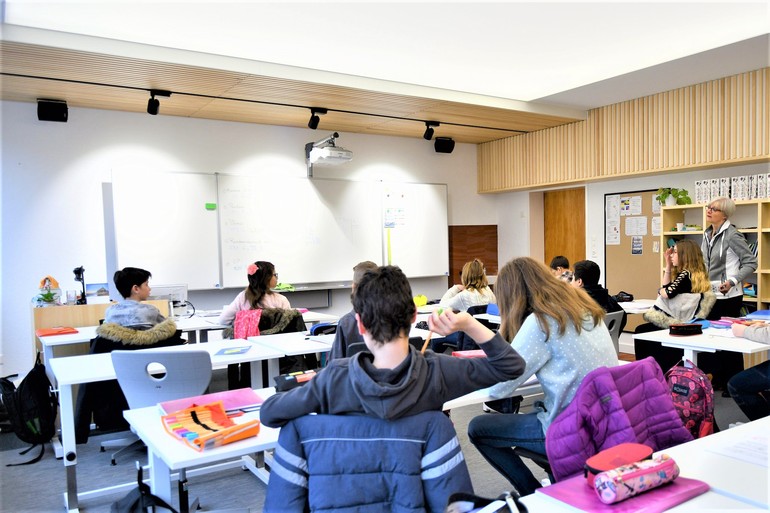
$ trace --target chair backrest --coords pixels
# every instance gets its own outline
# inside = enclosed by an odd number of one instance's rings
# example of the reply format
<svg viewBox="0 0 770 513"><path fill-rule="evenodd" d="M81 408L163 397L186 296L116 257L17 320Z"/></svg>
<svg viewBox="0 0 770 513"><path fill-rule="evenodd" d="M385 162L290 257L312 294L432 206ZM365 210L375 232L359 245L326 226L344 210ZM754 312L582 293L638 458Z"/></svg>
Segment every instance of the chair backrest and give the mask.
<svg viewBox="0 0 770 513"><path fill-rule="evenodd" d="M451 420L441 412L431 411L390 421L365 416L309 415L295 419L281 428L269 479L264 513L340 510L368 512L373 511L444 511L450 495L455 492L473 493L466 464Z"/></svg>
<svg viewBox="0 0 770 513"><path fill-rule="evenodd" d="M608 313L605 316L604 321L609 331L617 354L619 354L619 339L622 320L624 312L622 310L614 312Z"/></svg>
<svg viewBox="0 0 770 513"><path fill-rule="evenodd" d="M337 329L337 324L330 323L326 322L322 322L313 325L310 329L309 332L310 335L321 335L332 334L336 333Z"/></svg>
<svg viewBox="0 0 770 513"><path fill-rule="evenodd" d="M211 380L212 370L211 361L208 351L128 351L118 350L111 353L112 361L119 384L131 409L154 405L160 402L203 394L208 387Z"/></svg>

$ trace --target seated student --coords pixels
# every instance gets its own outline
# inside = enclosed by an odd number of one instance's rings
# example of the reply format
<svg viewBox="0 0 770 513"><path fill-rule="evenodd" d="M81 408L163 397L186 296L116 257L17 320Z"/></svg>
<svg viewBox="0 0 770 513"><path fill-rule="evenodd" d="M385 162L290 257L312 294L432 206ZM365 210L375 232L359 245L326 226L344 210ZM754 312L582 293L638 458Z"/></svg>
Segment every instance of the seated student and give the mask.
<svg viewBox="0 0 770 513"><path fill-rule="evenodd" d="M549 425L571 401L584 377L599 366L617 366L617 357L611 337L603 320L604 312L598 304L549 272L545 265L531 258L515 258L500 269L495 287L502 321L500 331L496 337L511 341L511 346L526 360L526 371L515 380L497 385L492 390L495 397L509 397L527 379L535 373L543 389L544 401L535 406L535 412L526 414L484 414L471 419L468 430L469 439L489 463L509 480L522 496L532 493L541 485L512 448L518 446L545 455L545 440ZM470 330L479 320L461 318L463 324L455 323L456 316L443 316L433 320L432 330L444 334L460 329Z"/></svg>
<svg viewBox="0 0 770 513"><path fill-rule="evenodd" d="M106 310L104 322L117 324L136 329L146 329L167 320L154 305L141 302L148 299L151 293L151 287L149 286L150 272L139 268L127 267L115 272L113 279L116 287L124 300L111 306Z"/></svg>
<svg viewBox="0 0 770 513"><path fill-rule="evenodd" d="M769 360L737 373L728 380L727 388L731 396L744 414L752 421L770 415L770 360ZM770 345L770 325L747 325L735 323L732 327L732 331L735 336Z"/></svg>
<svg viewBox="0 0 770 513"><path fill-rule="evenodd" d="M551 273L558 278L562 279L569 282L573 276L570 270L570 266L569 261L566 257L560 255L555 257L551 260L550 265Z"/></svg>
<svg viewBox="0 0 770 513"><path fill-rule="evenodd" d="M351 309L351 311L342 316L339 321L332 346L329 356L329 361L350 356L362 350L366 350L366 346L363 338L359 332L355 315L355 311ZM371 261L362 261L353 268L354 273L353 278L351 294L351 298L355 293L357 285L365 273L368 271L377 269L377 264Z"/></svg>
<svg viewBox="0 0 770 513"><path fill-rule="evenodd" d="M266 261L257 261L247 266L247 276L248 284L246 288L238 294L234 300L224 308L218 320L219 324L227 326L232 325L238 311L265 308L272 308L291 309L290 302L285 296L272 290L277 284L278 275L273 264Z"/></svg>
<svg viewBox="0 0 770 513"><path fill-rule="evenodd" d="M166 319L154 305L143 303L150 295L149 279L152 275L147 271L139 268L127 267L114 273L114 282L124 301L114 304L106 310L104 323L97 327L96 336L91 342L90 354L107 353L117 349L126 350L173 346L186 343L172 318ZM122 414L123 410L128 409L128 404L116 380L88 383L79 387L76 403L75 418L76 443L85 443L88 439L91 422L103 430L125 430L129 427Z"/></svg>
<svg viewBox="0 0 770 513"><path fill-rule="evenodd" d="M461 284L454 285L443 295L440 301L441 307L454 309L460 311L467 311L470 307L486 305L497 302L495 296L489 285L484 266L480 260L475 259L464 264L461 274ZM431 348L436 352L445 352L447 342L451 344L458 342L458 334L454 333L446 337L436 339L431 341Z"/></svg>
<svg viewBox="0 0 770 513"><path fill-rule="evenodd" d="M679 240L674 247L666 249L664 256L665 268L655 305L643 315L647 323L636 327L635 334L669 328L671 324L686 323L695 318L706 318L716 301L716 297L712 291L701 250L692 240ZM664 346L657 342L635 339L634 346L636 361L652 355L664 372L674 366L682 358L683 350Z"/></svg>
<svg viewBox="0 0 770 513"><path fill-rule="evenodd" d="M608 313L620 311L624 311L621 322L620 329L622 331L626 325L627 319L627 314L613 297L609 295L608 290L598 284L601 272L599 265L590 260L583 260L575 263L573 269L573 279L571 283L574 288L581 288Z"/></svg>
<svg viewBox="0 0 770 513"><path fill-rule="evenodd" d="M468 329L469 335L479 341L488 358L462 359L427 351L423 354L408 343L409 330L417 315L409 280L397 266L385 266L366 273L359 282L352 300L358 327L369 351L360 352L351 357L333 360L312 379L301 387L275 394L264 402L260 411L260 422L269 427L281 427L290 420L311 413L338 414L361 414L384 419L396 419L428 411L441 411L445 402L475 390L517 377L524 371L525 362L505 341L464 312L456 314L449 310L442 313L440 319L450 319L453 325ZM430 320L439 320L438 313L433 313Z"/></svg>

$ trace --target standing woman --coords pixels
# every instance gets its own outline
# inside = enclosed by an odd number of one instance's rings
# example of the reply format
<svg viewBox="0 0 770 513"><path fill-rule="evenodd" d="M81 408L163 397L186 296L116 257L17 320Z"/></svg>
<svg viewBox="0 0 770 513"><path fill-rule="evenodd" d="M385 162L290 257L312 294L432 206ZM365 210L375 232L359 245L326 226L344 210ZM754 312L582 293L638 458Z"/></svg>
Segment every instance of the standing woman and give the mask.
<svg viewBox="0 0 770 513"><path fill-rule="evenodd" d="M735 211L735 203L731 198L721 197L710 202L706 208L706 220L710 225L705 231L701 247L713 290L717 298L716 304L709 315L708 319L719 319L724 316L731 317L739 317L743 301L743 281L757 270L757 260L748 245L744 236L730 223L729 218ZM724 390L728 379L743 369L743 359L741 353L727 352L718 352L700 361L707 368L711 366L714 388Z"/></svg>
<svg viewBox="0 0 770 513"><path fill-rule="evenodd" d="M224 308L218 320L219 324L228 326L233 324L237 311L264 308L272 308L291 309L290 302L286 297L272 290L277 284L278 276L272 263L265 261L257 261L247 267L248 286L236 296L232 303Z"/></svg>
<svg viewBox="0 0 770 513"><path fill-rule="evenodd" d="M585 375L601 366L616 366L618 362L612 339L603 321L605 311L585 293L553 275L544 264L528 257L521 257L512 260L502 267L495 285L502 323L497 337L502 336L526 361L525 371L518 379L496 385L491 389L495 397L510 397L514 390L535 373L543 389L544 400L535 406L535 411L527 414L486 414L473 418L468 427L469 439L489 463L509 480L522 496L533 493L540 484L512 447L517 446L545 455L545 439L549 425L570 403ZM460 329L466 332L480 322L467 314L447 311L440 316L432 315L429 322L432 331L445 335Z"/></svg>

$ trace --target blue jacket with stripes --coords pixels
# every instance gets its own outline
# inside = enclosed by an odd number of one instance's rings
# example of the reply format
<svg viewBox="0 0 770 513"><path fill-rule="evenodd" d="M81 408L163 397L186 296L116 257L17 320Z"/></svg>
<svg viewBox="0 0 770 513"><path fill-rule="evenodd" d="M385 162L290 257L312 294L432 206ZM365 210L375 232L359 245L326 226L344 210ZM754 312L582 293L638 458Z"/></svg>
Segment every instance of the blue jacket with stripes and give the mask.
<svg viewBox="0 0 770 513"><path fill-rule="evenodd" d="M394 420L386 420L356 415L308 415L295 419L282 427L272 463L264 512L319 512L336 511L412 513L419 512L443 512L451 494L459 492L472 493L472 484L458 439L450 419L443 412L430 411Z"/></svg>

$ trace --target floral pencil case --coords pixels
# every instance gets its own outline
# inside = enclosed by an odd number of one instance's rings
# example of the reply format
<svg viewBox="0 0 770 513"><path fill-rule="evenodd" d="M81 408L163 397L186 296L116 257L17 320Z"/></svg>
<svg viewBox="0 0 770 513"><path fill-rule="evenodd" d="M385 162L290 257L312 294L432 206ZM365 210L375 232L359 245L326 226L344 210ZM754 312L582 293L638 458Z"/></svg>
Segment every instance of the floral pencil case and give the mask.
<svg viewBox="0 0 770 513"><path fill-rule="evenodd" d="M594 486L600 500L606 504L616 503L672 481L678 477L680 470L675 461L667 455L663 454L652 459L629 464L597 474L594 480Z"/></svg>

